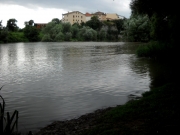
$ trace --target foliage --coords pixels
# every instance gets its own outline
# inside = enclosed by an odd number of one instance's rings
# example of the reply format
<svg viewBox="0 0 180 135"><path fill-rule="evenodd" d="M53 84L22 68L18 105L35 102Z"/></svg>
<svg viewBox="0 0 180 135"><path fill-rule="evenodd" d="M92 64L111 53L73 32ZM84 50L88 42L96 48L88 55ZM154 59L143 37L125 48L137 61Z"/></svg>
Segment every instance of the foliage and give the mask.
<svg viewBox="0 0 180 135"><path fill-rule="evenodd" d="M2 19L0 22L0 30L3 28L2 23Z"/></svg>
<svg viewBox="0 0 180 135"><path fill-rule="evenodd" d="M162 42L154 41L152 41L143 45L139 46L136 52L137 56L142 57L149 57L155 59L160 58L165 59L167 60L169 56L170 59L173 55L172 56L173 51L172 53L172 47L168 44L166 44ZM167 55L168 54L170 55Z"/></svg>
<svg viewBox="0 0 180 135"><path fill-rule="evenodd" d="M27 26L34 26L34 20L30 20L28 21L27 21L24 23L26 27Z"/></svg>
<svg viewBox="0 0 180 135"><path fill-rule="evenodd" d="M44 42L52 42L53 40L50 36L49 34L45 34L42 39L41 41Z"/></svg>
<svg viewBox="0 0 180 135"><path fill-rule="evenodd" d="M18 21L15 19L9 19L7 22L7 26L6 26L9 31L17 31L18 29L18 27L16 23Z"/></svg>
<svg viewBox="0 0 180 135"><path fill-rule="evenodd" d="M100 30L103 24L102 23L98 18L98 16L94 16L90 18L92 19L88 21L87 21L85 25L90 27L91 28L95 30Z"/></svg>
<svg viewBox="0 0 180 135"><path fill-rule="evenodd" d="M23 32L9 32L7 38L7 42L9 43L22 42L28 42L28 39L25 37Z"/></svg>
<svg viewBox="0 0 180 135"><path fill-rule="evenodd" d="M18 114L19 114L17 110L16 109L11 117L9 112L7 112L7 117L5 117L5 102L4 98L0 95L0 97L2 101L2 103L0 103L0 134L3 135L12 135L19 134L18 131L18 117L19 119ZM0 91L2 88L1 86Z"/></svg>
<svg viewBox="0 0 180 135"><path fill-rule="evenodd" d="M57 42L64 41L64 34L61 32L60 32L56 35L55 40Z"/></svg>
<svg viewBox="0 0 180 135"><path fill-rule="evenodd" d="M69 23L62 23L62 29L63 27L62 31L64 34L68 32L71 32L71 24Z"/></svg>
<svg viewBox="0 0 180 135"><path fill-rule="evenodd" d="M64 35L64 40L67 41L71 41L72 35L72 33L70 32L66 32Z"/></svg>
<svg viewBox="0 0 180 135"><path fill-rule="evenodd" d="M55 22L55 24L58 24L62 22L57 18L53 18L52 21L53 22Z"/></svg>
<svg viewBox="0 0 180 135"><path fill-rule="evenodd" d="M107 31L105 29L101 29L99 32L99 36L98 36L100 41L105 41L107 37Z"/></svg>
<svg viewBox="0 0 180 135"><path fill-rule="evenodd" d="M8 42L8 35L9 33L7 29L5 28L4 28L0 30L0 43L4 43Z"/></svg>
<svg viewBox="0 0 180 135"><path fill-rule="evenodd" d="M47 26L43 28L42 31L44 34L50 33L51 29L57 24L54 22L50 22L46 25Z"/></svg>
<svg viewBox="0 0 180 135"><path fill-rule="evenodd" d="M78 40L83 41L96 41L97 39L97 32L91 28L89 27L85 27L85 26L79 30L78 35Z"/></svg>
<svg viewBox="0 0 180 135"><path fill-rule="evenodd" d="M50 22L46 25L47 26L43 28L42 31L42 32L44 35L42 39L42 41L47 41L45 42L50 41L52 41L50 42L55 41L56 41L57 37L58 34L63 31L63 27L62 23L57 24L53 21L54 22Z"/></svg>
<svg viewBox="0 0 180 135"><path fill-rule="evenodd" d="M31 42L34 42L39 41L39 32L37 28L33 26L29 25L25 25L27 26L24 28L24 34L27 39Z"/></svg>
<svg viewBox="0 0 180 135"><path fill-rule="evenodd" d="M142 42L146 42L150 40L150 24L149 19L147 15L132 15L130 18L130 19L125 20L124 23L124 31L121 33L123 33L123 37L125 41Z"/></svg>
<svg viewBox="0 0 180 135"><path fill-rule="evenodd" d="M179 17L178 6L178 1L172 1L172 2L160 0L158 2L155 0L132 0L130 4L131 9L133 14L147 14L149 17L151 21L151 33L152 37L154 40L158 40L162 42L170 42L171 44L176 46L178 43L178 35L179 31L177 28L179 25ZM169 7L172 7L170 11L169 8Z"/></svg>
<svg viewBox="0 0 180 135"><path fill-rule="evenodd" d="M74 23L76 24L73 24L71 28L72 38L74 38L74 39L78 37L78 32L80 27L78 23Z"/></svg>
<svg viewBox="0 0 180 135"><path fill-rule="evenodd" d="M112 21L116 27L118 31L118 33L119 33L124 30L124 26L123 28L124 22L126 19L117 19L119 20L114 20Z"/></svg>

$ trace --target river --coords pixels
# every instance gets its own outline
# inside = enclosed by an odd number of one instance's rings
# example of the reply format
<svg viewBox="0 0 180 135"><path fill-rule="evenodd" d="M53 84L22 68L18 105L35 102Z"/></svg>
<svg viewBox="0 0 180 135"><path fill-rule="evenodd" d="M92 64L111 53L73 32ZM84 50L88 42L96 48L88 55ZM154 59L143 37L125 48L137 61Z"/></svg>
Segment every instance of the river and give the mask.
<svg viewBox="0 0 180 135"><path fill-rule="evenodd" d="M135 54L135 50L141 43L109 42L70 42L54 43L50 42L46 43L40 42L35 43L18 43L0 44L0 87L3 86L1 93L6 102L6 111L8 111L12 114L15 109L19 111L19 129L21 132L36 131L40 128L45 126L55 120L63 120L76 118L84 114L92 112L97 109L105 108L111 106L122 105L135 96L140 96L144 91L149 91L151 83L150 68L149 64L151 63L149 59L145 58L137 58Z"/></svg>

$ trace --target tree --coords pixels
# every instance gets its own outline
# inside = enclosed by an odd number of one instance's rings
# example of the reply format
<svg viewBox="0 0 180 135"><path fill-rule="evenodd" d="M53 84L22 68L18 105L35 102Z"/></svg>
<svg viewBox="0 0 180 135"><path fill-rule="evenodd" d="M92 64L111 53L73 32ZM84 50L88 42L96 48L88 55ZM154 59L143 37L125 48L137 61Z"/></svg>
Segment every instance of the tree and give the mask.
<svg viewBox="0 0 180 135"><path fill-rule="evenodd" d="M8 37L9 33L7 29L5 28L4 28L0 30L0 44L2 42L6 43L8 41Z"/></svg>
<svg viewBox="0 0 180 135"><path fill-rule="evenodd" d="M62 24L63 28L62 32L65 34L68 32L71 32L71 24L69 23L64 23Z"/></svg>
<svg viewBox="0 0 180 135"><path fill-rule="evenodd" d="M2 23L2 19L0 22L0 30L3 28Z"/></svg>
<svg viewBox="0 0 180 135"><path fill-rule="evenodd" d="M7 27L9 31L17 31L18 29L18 27L16 23L18 21L15 19L9 19L7 22L6 28Z"/></svg>
<svg viewBox="0 0 180 135"><path fill-rule="evenodd" d="M30 20L29 23L30 26L34 26L34 20Z"/></svg>
<svg viewBox="0 0 180 135"><path fill-rule="evenodd" d="M98 16L94 16L90 18L92 19L86 22L86 26L88 26L93 29L96 30L100 30L103 24L102 23L98 18Z"/></svg>
<svg viewBox="0 0 180 135"><path fill-rule="evenodd" d="M34 26L34 21L32 20L28 20L30 21L26 21L24 22L25 26Z"/></svg>
<svg viewBox="0 0 180 135"><path fill-rule="evenodd" d="M53 17L52 22L56 22L54 23L59 24L61 22L58 18L54 18Z"/></svg>
<svg viewBox="0 0 180 135"><path fill-rule="evenodd" d="M78 23L76 24L77 23L73 24L71 28L72 38L77 38L77 36L79 29L79 24Z"/></svg>
<svg viewBox="0 0 180 135"><path fill-rule="evenodd" d="M29 25L27 25L24 29L24 31L23 31L26 38L29 38L27 39L31 42L34 42L39 41L39 32L37 28L33 26Z"/></svg>
<svg viewBox="0 0 180 135"><path fill-rule="evenodd" d="M149 17L151 21L152 26L151 29L152 32L151 33L153 39L156 40L164 42L172 42L175 46L178 42L179 36L178 38L179 28L178 30L179 24L179 20L178 1L172 0L174 1L168 2L170 1L159 0L157 3L157 0L131 0L130 6L132 11L132 14L147 14ZM172 7L170 11L169 7Z"/></svg>
<svg viewBox="0 0 180 135"><path fill-rule="evenodd" d="M132 15L129 20L128 18L124 23L124 31L121 33L123 33L123 37L126 41L139 42L146 42L150 40L150 23L149 19L147 15Z"/></svg>

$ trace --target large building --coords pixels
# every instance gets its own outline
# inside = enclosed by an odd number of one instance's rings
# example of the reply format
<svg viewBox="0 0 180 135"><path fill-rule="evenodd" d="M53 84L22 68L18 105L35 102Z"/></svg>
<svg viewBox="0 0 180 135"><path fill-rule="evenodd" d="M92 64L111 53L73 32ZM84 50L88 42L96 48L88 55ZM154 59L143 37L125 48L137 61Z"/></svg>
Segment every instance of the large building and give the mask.
<svg viewBox="0 0 180 135"><path fill-rule="evenodd" d="M71 25L75 23L79 23L79 24L83 22L86 22L86 18L85 14L82 13L78 11L72 11L74 12L70 12L63 14L62 15L62 22L67 23L68 21Z"/></svg>
<svg viewBox="0 0 180 135"><path fill-rule="evenodd" d="M46 23L34 23L34 26L39 29L40 29L46 26L48 24Z"/></svg>
<svg viewBox="0 0 180 135"><path fill-rule="evenodd" d="M98 19L101 21L105 21L106 19L106 14L102 12L98 11L98 12L93 13L93 16L98 16Z"/></svg>
<svg viewBox="0 0 180 135"><path fill-rule="evenodd" d="M90 20L91 20L91 18L93 15L87 12L86 11L85 17L86 15L86 22Z"/></svg>
<svg viewBox="0 0 180 135"><path fill-rule="evenodd" d="M86 14L84 14L78 11L72 11L74 12L70 12L63 14L62 15L62 22L67 23L68 21L71 25L75 23L79 23L80 25L80 23L89 21L92 18L90 17L97 16L100 21L113 20L123 19L123 17L115 13L104 13L99 11L94 13L90 13L86 12Z"/></svg>
<svg viewBox="0 0 180 135"><path fill-rule="evenodd" d="M106 16L106 20L116 20L120 19L119 15L118 15L114 13L107 13Z"/></svg>

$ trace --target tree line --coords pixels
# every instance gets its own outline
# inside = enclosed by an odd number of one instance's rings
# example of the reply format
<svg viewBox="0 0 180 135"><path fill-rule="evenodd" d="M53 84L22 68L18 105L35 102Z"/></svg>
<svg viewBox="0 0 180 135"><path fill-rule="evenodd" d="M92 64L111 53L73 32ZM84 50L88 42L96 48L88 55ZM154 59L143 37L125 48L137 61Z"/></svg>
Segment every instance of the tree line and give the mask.
<svg viewBox="0 0 180 135"><path fill-rule="evenodd" d="M147 17L145 16L141 16L135 17L129 19L125 18L124 19L114 20L100 21L97 16L93 16L90 20L85 23L83 22L80 24L75 22L72 26L70 23L63 23L57 18L52 19L44 28L39 29L35 27L35 24L33 20L26 21L24 24L26 26L22 29L19 29L17 25L17 20L15 19L8 19L6 27L1 26L2 22L1 20L0 25L0 42L4 43L13 42L35 42L39 41L46 42L51 42L74 41L140 41L145 42L149 40L149 35L148 30L150 25ZM136 28L139 27L140 25L140 28Z"/></svg>

